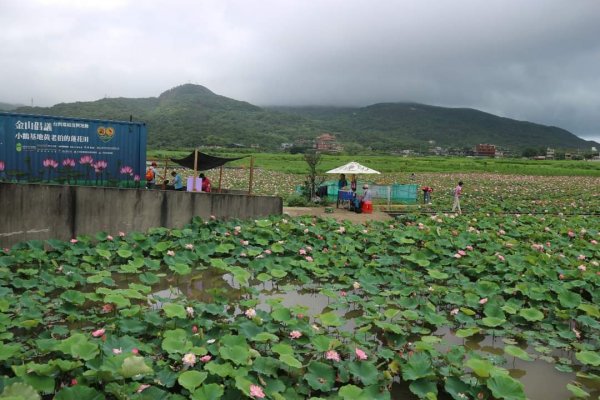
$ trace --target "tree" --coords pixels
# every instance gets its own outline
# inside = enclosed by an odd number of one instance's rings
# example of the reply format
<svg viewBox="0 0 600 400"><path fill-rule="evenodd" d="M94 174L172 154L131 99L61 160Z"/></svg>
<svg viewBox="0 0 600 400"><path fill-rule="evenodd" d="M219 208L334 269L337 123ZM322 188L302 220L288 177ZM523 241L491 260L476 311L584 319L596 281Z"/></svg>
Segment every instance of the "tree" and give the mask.
<svg viewBox="0 0 600 400"><path fill-rule="evenodd" d="M321 153L314 151L304 153L304 159L308 166L309 173L307 182L308 190L308 196L309 200L313 199L315 195L316 191L317 165L321 162Z"/></svg>

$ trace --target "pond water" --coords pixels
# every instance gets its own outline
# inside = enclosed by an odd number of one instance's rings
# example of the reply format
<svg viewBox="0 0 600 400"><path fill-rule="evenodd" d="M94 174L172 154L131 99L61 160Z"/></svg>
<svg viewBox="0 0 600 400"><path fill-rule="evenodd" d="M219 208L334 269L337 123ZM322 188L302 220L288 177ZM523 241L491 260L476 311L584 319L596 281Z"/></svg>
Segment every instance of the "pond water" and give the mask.
<svg viewBox="0 0 600 400"><path fill-rule="evenodd" d="M532 400L563 400L573 397L566 387L568 383L578 383L590 394L590 398L600 398L600 383L578 377L573 373L559 372L553 364L543 360L525 361L506 355L507 362L503 367L507 369L512 377L524 383L526 396ZM244 292L230 274L223 273L215 269L208 269L192 277L177 279L171 276L164 279L153 287L156 291L150 296L168 299L184 295L188 298L209 303L212 298L211 289L223 289L223 294L233 302L244 299ZM260 292L258 298L260 302L257 308L268 311L270 307L266 302L270 299L281 299L281 304L287 307L301 305L307 307L307 315L312 316L328 310L329 298L318 293L315 287L288 285L275 287L270 281L252 286ZM482 335L477 335L464 339L456 337L450 329L444 327L433 334L443 339L440 350L445 350L454 344L463 345L474 351L502 356L504 344L502 338ZM406 385L394 384L392 395L394 399L416 399ZM341 315L361 314L356 310L335 310ZM577 362L571 354L555 354L573 360L573 368L577 369ZM354 324L350 320L342 329L350 330L354 328ZM533 348L524 347L531 356L537 354ZM153 306L160 307L162 303L158 302ZM235 312L243 312L237 308ZM440 394L439 399L445 399Z"/></svg>

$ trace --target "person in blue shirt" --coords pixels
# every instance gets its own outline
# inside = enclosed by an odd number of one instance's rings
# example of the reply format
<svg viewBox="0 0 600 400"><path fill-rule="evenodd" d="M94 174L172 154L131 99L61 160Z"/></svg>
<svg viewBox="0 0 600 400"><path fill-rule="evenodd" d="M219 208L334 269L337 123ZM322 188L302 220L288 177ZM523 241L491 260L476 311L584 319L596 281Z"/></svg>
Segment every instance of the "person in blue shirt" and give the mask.
<svg viewBox="0 0 600 400"><path fill-rule="evenodd" d="M172 174L173 180L173 189L178 191L182 191L183 189L183 185L181 176L175 171L172 171L171 176Z"/></svg>
<svg viewBox="0 0 600 400"><path fill-rule="evenodd" d="M341 174L339 179L338 182L338 189L342 189L348 186L348 182L347 182L345 174Z"/></svg>

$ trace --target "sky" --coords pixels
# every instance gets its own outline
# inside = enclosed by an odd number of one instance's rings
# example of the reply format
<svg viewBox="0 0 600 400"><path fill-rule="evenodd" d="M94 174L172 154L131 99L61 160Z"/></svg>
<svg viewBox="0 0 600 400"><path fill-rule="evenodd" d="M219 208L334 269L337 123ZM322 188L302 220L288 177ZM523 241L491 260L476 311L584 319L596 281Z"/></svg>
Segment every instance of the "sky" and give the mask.
<svg viewBox="0 0 600 400"><path fill-rule="evenodd" d="M155 97L167 89L186 83L200 84L218 94L258 105L315 105L364 106L376 103L409 101L449 107L468 107L511 118L562 127L581 137L600 139L600 0L199 0L0 0L0 102L47 106L63 102L91 101L106 97Z"/></svg>

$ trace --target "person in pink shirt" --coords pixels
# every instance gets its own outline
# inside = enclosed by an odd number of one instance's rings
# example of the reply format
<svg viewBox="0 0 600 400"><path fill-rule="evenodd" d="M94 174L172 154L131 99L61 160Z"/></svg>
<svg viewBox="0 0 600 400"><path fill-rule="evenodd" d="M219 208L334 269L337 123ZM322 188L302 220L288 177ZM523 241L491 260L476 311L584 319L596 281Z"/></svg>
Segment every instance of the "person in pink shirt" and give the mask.
<svg viewBox="0 0 600 400"><path fill-rule="evenodd" d="M455 187L454 192L454 202L452 208L452 212L458 211L458 214L462 214L460 206L460 198L462 194L462 190L463 182L459 181L457 186Z"/></svg>

